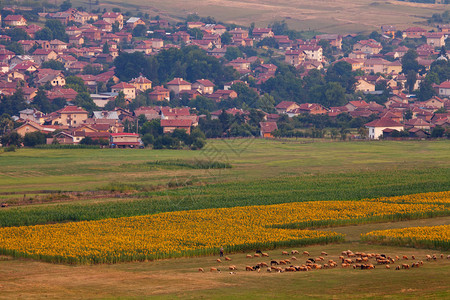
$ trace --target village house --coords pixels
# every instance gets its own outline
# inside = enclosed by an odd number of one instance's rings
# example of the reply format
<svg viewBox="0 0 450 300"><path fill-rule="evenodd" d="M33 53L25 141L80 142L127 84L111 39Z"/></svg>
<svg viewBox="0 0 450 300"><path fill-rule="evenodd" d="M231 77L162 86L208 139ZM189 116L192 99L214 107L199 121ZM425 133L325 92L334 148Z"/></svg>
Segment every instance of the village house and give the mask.
<svg viewBox="0 0 450 300"><path fill-rule="evenodd" d="M154 87L153 91L149 93L149 99L153 101L170 101L170 91L162 86L157 86L155 87Z"/></svg>
<svg viewBox="0 0 450 300"><path fill-rule="evenodd" d="M58 58L58 54L53 50L39 49L37 49L33 52L32 56L34 61L39 65L41 65L43 62L51 60L55 60Z"/></svg>
<svg viewBox="0 0 450 300"><path fill-rule="evenodd" d="M112 30L112 24L104 20L99 20L95 22L92 25L99 29L98 30L106 32L111 32Z"/></svg>
<svg viewBox="0 0 450 300"><path fill-rule="evenodd" d="M132 100L136 98L136 89L135 85L123 82L121 82L111 87L111 92L116 93L122 92L124 95L125 99L130 100Z"/></svg>
<svg viewBox="0 0 450 300"><path fill-rule="evenodd" d="M321 114L325 114L329 111L328 110L320 104L316 103L301 103L298 108L291 109L286 112L289 117L292 117L297 116L301 114L310 114L314 115Z"/></svg>
<svg viewBox="0 0 450 300"><path fill-rule="evenodd" d="M409 38L421 38L427 31L424 29L420 27L410 27L406 29L403 32L404 37Z"/></svg>
<svg viewBox="0 0 450 300"><path fill-rule="evenodd" d="M143 144L138 133L111 133L110 136L110 143L111 147L124 148L135 148L143 146Z"/></svg>
<svg viewBox="0 0 450 300"><path fill-rule="evenodd" d="M375 84L370 83L363 79L358 79L358 80L355 86L355 90L358 91L367 92L371 92L375 91Z"/></svg>
<svg viewBox="0 0 450 300"><path fill-rule="evenodd" d="M192 84L186 81L181 78L174 78L174 79L168 82L167 83L167 88L176 95L179 95L181 91L190 90L192 89Z"/></svg>
<svg viewBox="0 0 450 300"><path fill-rule="evenodd" d="M136 117L138 117L142 115L144 115L147 120L159 119L161 118L160 113L161 109L158 107L141 107L139 108L134 110L134 113Z"/></svg>
<svg viewBox="0 0 450 300"><path fill-rule="evenodd" d="M44 123L45 119L45 114L41 112L34 108L29 108L19 111L19 116L20 120L29 121L42 125Z"/></svg>
<svg viewBox="0 0 450 300"><path fill-rule="evenodd" d="M214 91L214 85L210 80L204 79L200 79L193 83L192 85L192 89L201 91L202 94L212 94Z"/></svg>
<svg viewBox="0 0 450 300"><path fill-rule="evenodd" d="M313 45L300 45L298 48L298 50L302 52L306 55L306 59L309 60L311 60L321 62L323 61L323 50L321 46Z"/></svg>
<svg viewBox="0 0 450 300"><path fill-rule="evenodd" d="M51 41L50 42L50 49L53 50L58 53L68 48L66 43L56 39Z"/></svg>
<svg viewBox="0 0 450 300"><path fill-rule="evenodd" d="M231 66L239 72L244 73L250 71L250 62L247 60L239 57L229 62L227 65Z"/></svg>
<svg viewBox="0 0 450 300"><path fill-rule="evenodd" d="M47 96L49 100L53 100L59 98L67 99L66 100L67 102L71 102L75 100L75 99L78 94L76 91L71 88L64 88L56 87L51 90L47 92Z"/></svg>
<svg viewBox="0 0 450 300"><path fill-rule="evenodd" d="M4 25L7 26L11 27L20 26L27 26L27 20L21 15L7 15L3 20Z"/></svg>
<svg viewBox="0 0 450 300"><path fill-rule="evenodd" d="M144 21L140 18L136 17L130 17L126 22L126 28L132 30L136 27L136 26L141 25L145 26L146 25Z"/></svg>
<svg viewBox="0 0 450 300"><path fill-rule="evenodd" d="M217 102L221 102L223 100L232 99L237 98L238 95L237 94L234 90L216 90L214 93L207 96L208 98L213 100Z"/></svg>
<svg viewBox="0 0 450 300"><path fill-rule="evenodd" d="M273 138L273 132L276 130L278 130L277 123L275 122L260 122L260 136L264 138Z"/></svg>
<svg viewBox="0 0 450 300"><path fill-rule="evenodd" d="M141 75L140 76L131 80L130 83L131 84L135 86L136 90L143 92L144 91L152 88L152 81Z"/></svg>
<svg viewBox="0 0 450 300"><path fill-rule="evenodd" d="M285 62L296 67L302 63L305 59L305 55L306 56L304 52L300 50L287 50L285 53Z"/></svg>
<svg viewBox="0 0 450 300"><path fill-rule="evenodd" d="M161 119L161 126L163 129L163 133L171 133L176 129L178 129L185 130L187 134L190 134L191 130L192 122L192 120L188 119Z"/></svg>
<svg viewBox="0 0 450 300"><path fill-rule="evenodd" d="M383 136L383 130L388 129L400 131L404 130L404 126L403 125L388 118L381 118L365 124L365 127L368 128L369 132L369 139L378 139Z"/></svg>
<svg viewBox="0 0 450 300"><path fill-rule="evenodd" d="M80 107L74 106L67 106L49 115L48 121L53 125L59 125L70 126L70 127L79 125L83 123L88 117L88 112Z"/></svg>
<svg viewBox="0 0 450 300"><path fill-rule="evenodd" d="M289 111L299 108L300 108L300 104L299 106L296 102L288 101L281 101L275 108L278 114L285 114Z"/></svg>
<svg viewBox="0 0 450 300"><path fill-rule="evenodd" d="M265 38L270 38L274 36L274 34L271 28L254 28L252 32L253 38L257 41L261 40Z"/></svg>
<svg viewBox="0 0 450 300"><path fill-rule="evenodd" d="M323 34L319 35L315 35L317 36L315 37L318 41L323 40L329 41L331 46L335 47L340 50L342 49L342 36L338 34Z"/></svg>
<svg viewBox="0 0 450 300"><path fill-rule="evenodd" d="M369 107L369 105L366 101L362 100L357 100L359 101L349 101L349 103L345 105L348 111L353 111L359 109L365 109Z"/></svg>
<svg viewBox="0 0 450 300"><path fill-rule="evenodd" d="M450 81L447 80L439 85L434 84L433 87L437 94L441 97L450 97Z"/></svg>
<svg viewBox="0 0 450 300"><path fill-rule="evenodd" d="M57 129L55 127L49 126L41 125L33 121L28 120L23 124L14 130L22 137L24 137L27 133L40 132L47 134L53 132Z"/></svg>
<svg viewBox="0 0 450 300"><path fill-rule="evenodd" d="M439 47L445 46L446 35L444 33L440 32L429 32L431 33L426 33L424 34L427 40L427 44L433 47Z"/></svg>
<svg viewBox="0 0 450 300"><path fill-rule="evenodd" d="M121 31L124 25L124 19L122 14L121 13L111 12L107 12L102 15L102 19L107 22L111 24L115 24L117 22L119 31L120 29Z"/></svg>
<svg viewBox="0 0 450 300"><path fill-rule="evenodd" d="M392 25L382 25L381 28L382 34L391 38L394 38L397 31L396 27Z"/></svg>

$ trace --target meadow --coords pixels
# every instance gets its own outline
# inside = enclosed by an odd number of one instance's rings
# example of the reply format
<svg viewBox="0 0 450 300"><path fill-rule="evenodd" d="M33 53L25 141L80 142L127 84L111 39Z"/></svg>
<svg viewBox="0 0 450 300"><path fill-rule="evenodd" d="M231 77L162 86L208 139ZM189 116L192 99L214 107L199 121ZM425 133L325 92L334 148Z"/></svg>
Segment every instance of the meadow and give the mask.
<svg viewBox="0 0 450 300"><path fill-rule="evenodd" d="M400 1L367 0L349 1L343 0L321 1L293 0L270 1L266 0L253 0L249 1L237 0L210 0L201 2L178 0L168 0L163 2L154 0L129 0L125 6L121 1L114 0L102 1L98 7L110 9L114 7L131 12L139 11L148 13L152 16L159 15L170 20L182 20L189 14L196 13L201 16L212 16L221 21L246 26L253 22L258 26L266 26L271 22L285 20L292 29L307 31L315 31L329 33L353 33L370 32L379 29L382 24L391 24L403 29L418 23L424 22L426 17L430 17L434 13L441 13L446 5L422 4Z"/></svg>
<svg viewBox="0 0 450 300"><path fill-rule="evenodd" d="M46 150L23 149L13 153L3 153L0 157L0 192L3 202L10 204L9 208L0 209L0 226L18 226L70 221L97 220L107 218L132 216L183 210L273 204L325 200L353 200L449 190L450 182L450 145L449 141L433 142L356 142L340 143L300 141L232 140L227 141L217 140L209 143L206 149L199 151L121 150L117 149ZM231 168L197 169L180 166L180 160L175 165L160 162L173 162L179 159L189 161L214 161L231 165ZM56 194L44 194L49 200L41 204L20 205L24 198L38 198L42 190L65 191L75 191L72 197L60 197ZM109 191L123 190L124 194L105 197L76 195L90 190L97 191Z"/></svg>
<svg viewBox="0 0 450 300"><path fill-rule="evenodd" d="M198 268L217 267L216 258L219 245L231 245L225 251L241 269L246 263L244 252L261 247L273 257L279 256L282 250L299 249L319 255L323 250L336 256L343 250L364 251L421 256L436 253L450 254L447 250L440 248L430 250L397 244L379 245L371 241L361 241L361 237L372 231L421 226L440 226L449 224L450 158L450 141L423 141L335 142L307 139L274 141L237 139L233 140L211 140L203 151L92 149L20 149L16 152L0 153L0 202L10 205L0 209L0 245L21 241L0 256L0 298L77 298L81 294L86 298L146 297L175 298L254 298L265 296L284 298L359 298L448 297L450 293L448 286L450 260L432 262L417 270L391 271L375 269L372 273L338 268L319 272L287 274L238 273L234 275L196 272ZM120 245L124 254L139 251L139 255L122 256L99 247L106 241ZM183 251L169 251L163 255L157 253L158 243ZM47 238L46 242L32 245L34 241L26 236ZM376 287L363 287L360 282L382 282ZM76 253L69 259L57 256L66 250L67 256ZM83 257L89 251L97 251L95 256ZM65 264L48 264L36 260L43 260ZM82 241L83 245L79 249L73 246ZM430 283L422 278L436 278ZM25 248L39 250L26 253ZM72 266L65 263L88 264ZM109 261L116 264L96 264Z"/></svg>

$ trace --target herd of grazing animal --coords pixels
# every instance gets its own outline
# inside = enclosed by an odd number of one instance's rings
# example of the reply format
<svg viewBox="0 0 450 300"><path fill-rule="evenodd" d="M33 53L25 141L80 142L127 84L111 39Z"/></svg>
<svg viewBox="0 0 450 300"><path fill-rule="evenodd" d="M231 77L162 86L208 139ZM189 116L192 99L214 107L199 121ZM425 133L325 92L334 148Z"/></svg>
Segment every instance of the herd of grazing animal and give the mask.
<svg viewBox="0 0 450 300"><path fill-rule="evenodd" d="M239 269L236 265L231 265L226 268L230 274L236 274L236 271L240 270L261 272L264 267L268 273L274 272L278 273L289 272L306 271L335 268L340 266L342 268L349 268L365 270L371 270L375 269L377 265L384 265L384 269L391 269L391 264L400 263L393 268L397 270L417 268L423 266L424 262L420 261L409 263L407 261L416 259L415 255L408 256L404 254L401 258L398 256L388 256L384 254L358 252L354 252L350 250L342 251L337 262L331 259L325 259L328 254L322 251L320 256L312 257L308 251L303 251L301 254L305 260L305 264L296 264L300 259L293 255L301 256L298 250L282 251L281 256L292 256L289 258L284 258L279 260L271 259L270 263L262 262L247 265ZM255 258L268 257L270 255L258 249L255 254L247 254L245 258L254 260ZM443 254L438 255L434 254L425 256L426 261L434 261L445 258ZM221 272L221 268L211 267L209 272ZM225 256L225 261L231 261L231 257ZM216 259L216 263L222 264L222 259ZM204 268L198 268L198 272L205 272ZM446 259L450 259L449 254Z"/></svg>

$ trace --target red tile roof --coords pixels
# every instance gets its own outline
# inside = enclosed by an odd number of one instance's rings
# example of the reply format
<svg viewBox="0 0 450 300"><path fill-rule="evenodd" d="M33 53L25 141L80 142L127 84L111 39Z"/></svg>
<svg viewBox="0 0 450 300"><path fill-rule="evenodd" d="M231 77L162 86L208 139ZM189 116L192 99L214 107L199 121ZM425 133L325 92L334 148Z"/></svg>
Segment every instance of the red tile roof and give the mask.
<svg viewBox="0 0 450 300"><path fill-rule="evenodd" d="M111 87L111 88L116 89L134 88L135 88L135 86L131 84L123 82L119 83Z"/></svg>
<svg viewBox="0 0 450 300"><path fill-rule="evenodd" d="M87 115L87 111L86 111L80 107L74 106L67 106L63 108L57 111L57 112L62 113L86 113Z"/></svg>
<svg viewBox="0 0 450 300"><path fill-rule="evenodd" d="M190 127L192 124L192 120L188 119L173 119L169 120L165 119L162 119L161 122L161 126L164 127Z"/></svg>
<svg viewBox="0 0 450 300"><path fill-rule="evenodd" d="M397 122L396 122L389 118L381 118L365 124L365 126L370 127L402 127L403 125Z"/></svg>
<svg viewBox="0 0 450 300"><path fill-rule="evenodd" d="M167 85L190 85L192 84L186 81L181 78L174 78L174 79L168 82L167 81Z"/></svg>

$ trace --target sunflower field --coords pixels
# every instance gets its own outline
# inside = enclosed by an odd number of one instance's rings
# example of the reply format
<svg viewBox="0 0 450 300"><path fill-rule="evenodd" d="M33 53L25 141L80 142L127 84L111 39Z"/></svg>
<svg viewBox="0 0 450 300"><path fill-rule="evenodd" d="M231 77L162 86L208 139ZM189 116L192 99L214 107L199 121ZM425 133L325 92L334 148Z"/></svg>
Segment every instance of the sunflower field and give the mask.
<svg viewBox="0 0 450 300"><path fill-rule="evenodd" d="M448 250L450 249L450 225L440 225L442 226L419 227L415 227L377 231L370 232L362 235L362 241L371 242L389 245L404 246L435 249Z"/></svg>
<svg viewBox="0 0 450 300"><path fill-rule="evenodd" d="M260 248L268 249L280 246L303 245L344 241L344 235L332 232L308 230L306 228L355 224L379 221L396 221L406 219L431 217L450 214L448 206L437 204L417 204L387 203L372 201L313 201L261 206L251 206L170 212L141 216L114 218L100 220L29 226L0 228L0 253L17 257L28 257L46 261L79 264L108 263L215 254L222 245L228 253Z"/></svg>
<svg viewBox="0 0 450 300"><path fill-rule="evenodd" d="M422 203L443 204L450 205L450 191L445 191L441 192L434 192L406 195L391 197L383 197L371 199L365 199L362 201L371 201L391 203Z"/></svg>

